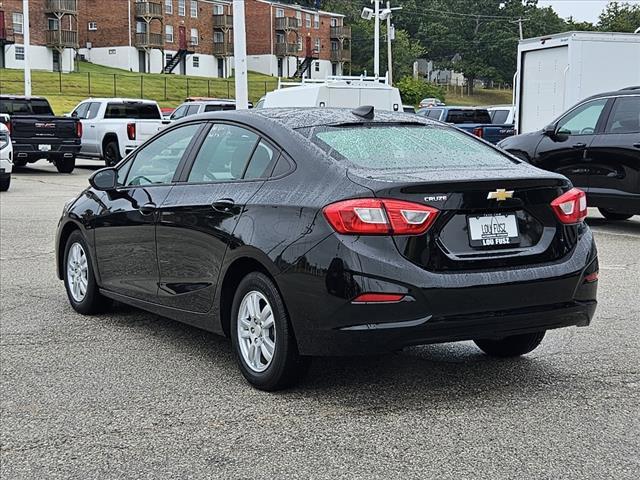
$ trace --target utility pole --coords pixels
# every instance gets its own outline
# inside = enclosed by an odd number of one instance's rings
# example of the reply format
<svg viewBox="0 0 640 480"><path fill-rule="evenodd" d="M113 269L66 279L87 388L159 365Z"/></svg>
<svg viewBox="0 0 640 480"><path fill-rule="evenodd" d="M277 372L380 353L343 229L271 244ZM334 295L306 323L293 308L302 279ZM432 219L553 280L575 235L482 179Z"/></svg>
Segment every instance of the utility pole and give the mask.
<svg viewBox="0 0 640 480"><path fill-rule="evenodd" d="M374 9L374 77L379 77L379 46L380 24L380 17L379 12L380 0L370 0L375 4Z"/></svg>
<svg viewBox="0 0 640 480"><path fill-rule="evenodd" d="M235 95L236 109L248 109L248 83L247 72L246 49L245 9L245 5L244 0L233 0L233 26L235 74Z"/></svg>
<svg viewBox="0 0 640 480"><path fill-rule="evenodd" d="M521 17L516 20L508 22L513 24L517 23L519 27L519 39L522 40L524 39L523 30L523 22L527 21L529 19L524 19Z"/></svg>
<svg viewBox="0 0 640 480"><path fill-rule="evenodd" d="M387 0L386 4L386 8L384 12L383 11L383 16L386 16L387 26L387 46L388 68L388 81L391 86L393 83L393 74L392 51L392 41L395 40L395 30L394 26L391 22L392 16L392 12L395 10L401 10L403 7L397 7L391 8L390 1Z"/></svg>
<svg viewBox="0 0 640 480"><path fill-rule="evenodd" d="M30 32L29 9L29 0L23 0L23 24L24 70L24 96L31 96L32 92L30 60Z"/></svg>

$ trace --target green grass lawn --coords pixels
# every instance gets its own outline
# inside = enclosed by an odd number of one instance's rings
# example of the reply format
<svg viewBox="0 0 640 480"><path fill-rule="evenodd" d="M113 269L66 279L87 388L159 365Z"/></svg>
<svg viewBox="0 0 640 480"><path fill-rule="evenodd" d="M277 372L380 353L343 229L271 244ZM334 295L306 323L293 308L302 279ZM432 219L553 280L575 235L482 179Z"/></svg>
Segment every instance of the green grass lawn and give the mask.
<svg viewBox="0 0 640 480"><path fill-rule="evenodd" d="M459 105L462 106L478 106L493 105L512 104L512 90L502 89L488 89L476 88L473 95L461 95L461 89L454 90L452 86L450 91L446 92L446 104L453 106Z"/></svg>
<svg viewBox="0 0 640 480"><path fill-rule="evenodd" d="M222 79L175 75L132 73L124 70L102 66L85 62L78 62L78 72L64 74L44 71L32 71L32 94L48 97L56 115L68 112L83 99L90 97L114 97L144 98L156 100L162 107L174 107L183 102L186 97L191 96L234 98L235 94L234 78ZM276 88L278 79L273 77L249 71L249 100L255 103L267 92ZM14 69L0 69L0 93L23 94L24 71Z"/></svg>

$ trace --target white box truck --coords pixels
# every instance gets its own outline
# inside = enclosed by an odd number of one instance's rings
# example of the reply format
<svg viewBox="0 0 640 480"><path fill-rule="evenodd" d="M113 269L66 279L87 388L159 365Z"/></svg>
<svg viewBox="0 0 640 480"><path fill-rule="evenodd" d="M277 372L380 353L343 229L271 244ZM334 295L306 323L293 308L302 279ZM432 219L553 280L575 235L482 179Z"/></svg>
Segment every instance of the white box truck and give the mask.
<svg viewBox="0 0 640 480"><path fill-rule="evenodd" d="M615 91L626 87L640 85L640 34L595 32L568 32L523 40L519 42L517 69L514 85L514 99L517 110L516 119L516 133L525 133L542 129L562 113L581 100L591 95L609 91Z"/></svg>

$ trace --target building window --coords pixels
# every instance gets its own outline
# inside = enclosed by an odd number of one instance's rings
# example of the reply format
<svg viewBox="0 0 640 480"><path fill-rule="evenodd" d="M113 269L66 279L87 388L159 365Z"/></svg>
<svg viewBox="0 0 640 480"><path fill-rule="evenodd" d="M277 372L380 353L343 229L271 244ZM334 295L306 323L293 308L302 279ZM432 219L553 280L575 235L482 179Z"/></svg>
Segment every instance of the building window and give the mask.
<svg viewBox="0 0 640 480"><path fill-rule="evenodd" d="M23 34L23 14L21 13L13 13L12 17L13 25L13 30L15 34Z"/></svg>
<svg viewBox="0 0 640 480"><path fill-rule="evenodd" d="M337 23L337 19L335 18L331 18L331 26L334 27L338 26Z"/></svg>
<svg viewBox="0 0 640 480"><path fill-rule="evenodd" d="M285 16L284 9L280 8L277 8L275 14L276 18L281 18Z"/></svg>
<svg viewBox="0 0 640 480"><path fill-rule="evenodd" d="M165 0L165 13L168 14L173 14L173 0Z"/></svg>
<svg viewBox="0 0 640 480"><path fill-rule="evenodd" d="M142 21L137 21L136 24L136 33L146 33L147 31L147 26L146 22Z"/></svg>
<svg viewBox="0 0 640 480"><path fill-rule="evenodd" d="M316 72L320 72L320 62L316 61L315 63L314 61L315 70Z"/></svg>
<svg viewBox="0 0 640 480"><path fill-rule="evenodd" d="M297 47L298 51L302 51L303 50L303 46L302 39L303 38L299 37L297 39Z"/></svg>
<svg viewBox="0 0 640 480"><path fill-rule="evenodd" d="M311 15L308 13L306 13L305 16L305 24L306 28L311 28Z"/></svg>
<svg viewBox="0 0 640 480"><path fill-rule="evenodd" d="M297 26L300 27L302 26L302 12L298 11L296 11Z"/></svg>
<svg viewBox="0 0 640 480"><path fill-rule="evenodd" d="M321 42L320 38L316 38L315 41L315 51L319 53L321 48Z"/></svg>
<svg viewBox="0 0 640 480"><path fill-rule="evenodd" d="M314 29L319 29L320 23L320 18L318 14L315 14L314 17Z"/></svg>
<svg viewBox="0 0 640 480"><path fill-rule="evenodd" d="M199 68L199 56L193 56L192 59L192 64L194 68Z"/></svg>
<svg viewBox="0 0 640 480"><path fill-rule="evenodd" d="M213 11L214 15L220 15L224 14L224 9L223 5L218 4L214 4Z"/></svg>
<svg viewBox="0 0 640 480"><path fill-rule="evenodd" d="M165 28L165 32L166 42L169 43L173 43L174 41L174 33L173 26L171 25L166 25Z"/></svg>
<svg viewBox="0 0 640 480"><path fill-rule="evenodd" d="M335 41L331 41L331 50L334 51L338 51L339 49L339 42Z"/></svg>
<svg viewBox="0 0 640 480"><path fill-rule="evenodd" d="M186 0L178 0L178 15L181 16L185 16L186 14Z"/></svg>
<svg viewBox="0 0 640 480"><path fill-rule="evenodd" d="M59 30L59 20L56 18L48 18L48 30L51 31L55 31Z"/></svg>
<svg viewBox="0 0 640 480"><path fill-rule="evenodd" d="M193 18L197 18L198 16L198 4L197 0L191 0L190 5L190 16Z"/></svg>
<svg viewBox="0 0 640 480"><path fill-rule="evenodd" d="M192 28L191 31L191 35L190 40L192 45L198 45L199 41L199 36L198 31L196 28Z"/></svg>
<svg viewBox="0 0 640 480"><path fill-rule="evenodd" d="M224 43L224 36L223 32L217 31L214 32L213 40L214 38L214 43Z"/></svg>
<svg viewBox="0 0 640 480"><path fill-rule="evenodd" d="M88 23L88 30L91 31L97 31L97 22L93 21L89 22Z"/></svg>
<svg viewBox="0 0 640 480"><path fill-rule="evenodd" d="M22 46L16 46L15 49L15 59L16 61L20 60L24 60L24 47Z"/></svg>
<svg viewBox="0 0 640 480"><path fill-rule="evenodd" d="M285 43L285 36L281 33L277 33L276 36L276 43L281 44Z"/></svg>

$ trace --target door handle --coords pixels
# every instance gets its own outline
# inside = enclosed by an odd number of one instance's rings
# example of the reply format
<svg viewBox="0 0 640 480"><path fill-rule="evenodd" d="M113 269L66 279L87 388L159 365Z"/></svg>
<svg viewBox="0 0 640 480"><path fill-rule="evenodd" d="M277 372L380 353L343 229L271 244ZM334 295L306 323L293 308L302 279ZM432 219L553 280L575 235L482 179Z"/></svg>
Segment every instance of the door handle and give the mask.
<svg viewBox="0 0 640 480"><path fill-rule="evenodd" d="M638 143L634 143L633 146L636 148L640 148L640 142L636 142Z"/></svg>
<svg viewBox="0 0 640 480"><path fill-rule="evenodd" d="M90 128L95 128L95 125L90 125Z"/></svg>
<svg viewBox="0 0 640 480"><path fill-rule="evenodd" d="M235 204L234 200L229 198L224 198L214 201L210 206L216 211L222 213L230 214Z"/></svg>
<svg viewBox="0 0 640 480"><path fill-rule="evenodd" d="M581 149L586 148L586 144L584 143L577 143L573 145L572 144L572 148L577 149Z"/></svg>
<svg viewBox="0 0 640 480"><path fill-rule="evenodd" d="M147 203L139 207L139 211L144 215L148 215L153 214L156 210L157 206L153 203Z"/></svg>

